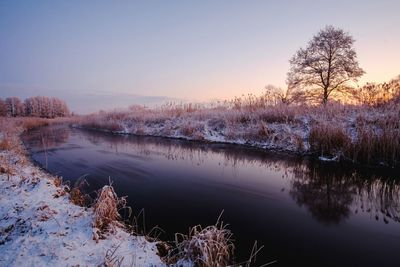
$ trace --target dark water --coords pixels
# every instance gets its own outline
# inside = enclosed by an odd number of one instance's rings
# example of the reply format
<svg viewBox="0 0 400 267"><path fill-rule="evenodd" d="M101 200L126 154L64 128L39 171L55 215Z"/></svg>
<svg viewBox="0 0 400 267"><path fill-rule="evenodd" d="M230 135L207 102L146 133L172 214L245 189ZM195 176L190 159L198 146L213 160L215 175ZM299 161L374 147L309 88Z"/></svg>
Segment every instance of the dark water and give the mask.
<svg viewBox="0 0 400 267"><path fill-rule="evenodd" d="M198 143L160 138L111 135L104 133L59 127L48 127L31 132L23 138L38 164L74 183L78 177L88 173L89 190L97 189L112 180L118 195L127 195L129 204L137 214L144 207L146 230L157 225L166 231L161 239L170 240L175 232L187 232L188 227L199 224L206 225L213 224L223 209L223 219L234 233L237 261L247 259L255 240L265 246L258 258L256 266L275 260L279 261L271 266L400 266L400 193L399 170L392 170L359 168L320 163L315 161L230 145Z"/></svg>

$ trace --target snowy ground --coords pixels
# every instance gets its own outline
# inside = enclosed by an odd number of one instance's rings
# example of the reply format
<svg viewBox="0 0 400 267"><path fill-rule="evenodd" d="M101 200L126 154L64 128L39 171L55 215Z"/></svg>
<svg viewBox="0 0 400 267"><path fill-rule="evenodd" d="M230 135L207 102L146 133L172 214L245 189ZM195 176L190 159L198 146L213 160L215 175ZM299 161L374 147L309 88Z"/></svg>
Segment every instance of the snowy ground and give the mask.
<svg viewBox="0 0 400 267"><path fill-rule="evenodd" d="M106 238L97 242L93 238L93 209L80 207L72 204L67 193L59 186L55 186L55 179L32 164L21 151L10 150L0 150L0 266L137 266L165 266L157 254L156 243L149 242L143 237L135 237L118 228L114 234L108 234Z"/></svg>

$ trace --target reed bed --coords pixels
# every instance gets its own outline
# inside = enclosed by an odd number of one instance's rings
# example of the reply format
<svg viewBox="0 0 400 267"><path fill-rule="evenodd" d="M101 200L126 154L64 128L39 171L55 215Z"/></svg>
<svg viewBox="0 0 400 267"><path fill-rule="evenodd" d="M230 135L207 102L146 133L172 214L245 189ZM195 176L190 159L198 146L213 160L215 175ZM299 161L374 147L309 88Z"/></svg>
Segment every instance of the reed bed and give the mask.
<svg viewBox="0 0 400 267"><path fill-rule="evenodd" d="M338 159L348 160L357 163L389 166L394 167L399 166L400 140L399 128L400 120L400 105L396 102L396 98L389 102L378 105L354 105L337 103L333 102L325 106L295 105L278 104L274 105L268 105L253 98L210 105L193 105L173 104L152 108L135 106L125 110L102 112L80 117L77 124L84 127L119 133L160 136L194 140L224 142L244 144L269 149L284 150L304 154L311 154Z"/></svg>

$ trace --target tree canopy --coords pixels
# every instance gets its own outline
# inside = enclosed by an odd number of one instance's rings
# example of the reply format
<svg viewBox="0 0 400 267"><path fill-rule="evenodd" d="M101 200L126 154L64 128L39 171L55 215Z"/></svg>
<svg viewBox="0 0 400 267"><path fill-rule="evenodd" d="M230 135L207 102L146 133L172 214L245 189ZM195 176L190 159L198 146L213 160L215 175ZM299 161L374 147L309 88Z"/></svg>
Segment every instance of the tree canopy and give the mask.
<svg viewBox="0 0 400 267"><path fill-rule="evenodd" d="M365 72L359 66L355 49L353 48L354 40L352 36L341 29L331 26L327 26L321 30L311 39L306 48L300 48L294 56L290 60L290 69L287 80L288 87L300 92L304 95L313 100L321 101L326 104L330 95L334 93L342 94L349 91L349 82L356 82L358 78L362 76Z"/></svg>
<svg viewBox="0 0 400 267"><path fill-rule="evenodd" d="M16 117L25 116L40 117L51 118L68 116L69 112L68 108L66 104L63 100L53 97L36 96L25 99L25 101L21 101L21 99L17 97L9 97L4 100L0 98L0 116Z"/></svg>

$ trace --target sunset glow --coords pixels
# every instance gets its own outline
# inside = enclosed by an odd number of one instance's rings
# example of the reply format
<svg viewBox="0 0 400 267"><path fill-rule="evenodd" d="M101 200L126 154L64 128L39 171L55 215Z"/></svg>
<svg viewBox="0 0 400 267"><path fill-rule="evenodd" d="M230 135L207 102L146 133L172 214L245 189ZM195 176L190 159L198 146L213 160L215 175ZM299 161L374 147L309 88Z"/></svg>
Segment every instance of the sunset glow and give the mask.
<svg viewBox="0 0 400 267"><path fill-rule="evenodd" d="M191 2L181 1L123 2L114 3L103 1L78 3L74 1L28 1L24 2L2 1L0 7L0 86L3 97L11 96L28 97L40 94L60 97L66 100L73 110L84 112L116 107L105 103L103 95L115 95L115 100L109 102L125 106L130 103L151 104L167 101L207 101L219 99L228 99L248 93L260 94L267 83L284 88L290 58L298 48L303 46L317 30L328 24L340 27L351 33L356 40L355 46L360 65L366 72L359 83L388 81L400 74L400 42L398 13L400 1L335 1L334 5L329 1L253 1L249 3L238 1L207 1ZM99 106L82 106L80 102L88 100L91 96L99 97Z"/></svg>

